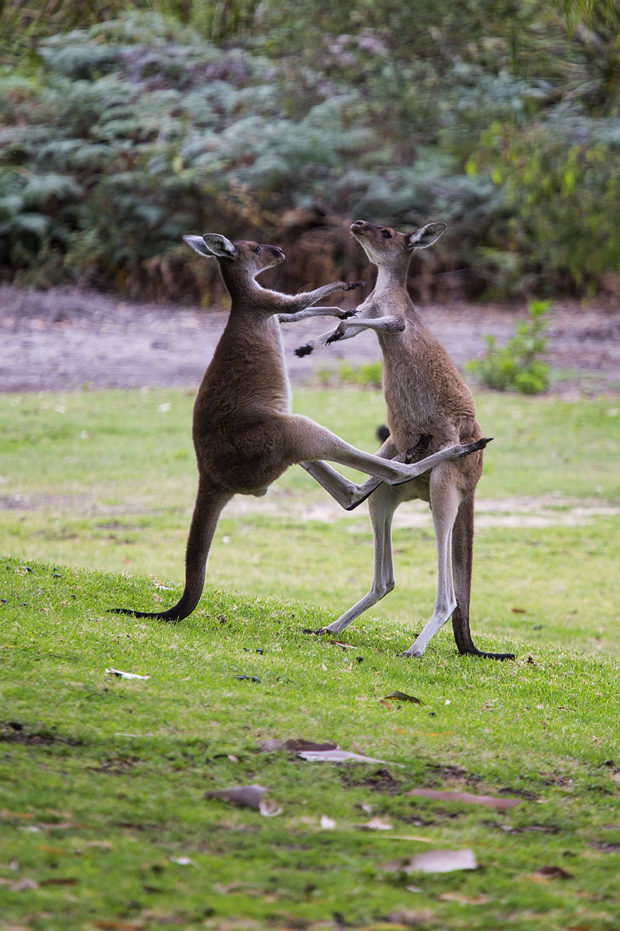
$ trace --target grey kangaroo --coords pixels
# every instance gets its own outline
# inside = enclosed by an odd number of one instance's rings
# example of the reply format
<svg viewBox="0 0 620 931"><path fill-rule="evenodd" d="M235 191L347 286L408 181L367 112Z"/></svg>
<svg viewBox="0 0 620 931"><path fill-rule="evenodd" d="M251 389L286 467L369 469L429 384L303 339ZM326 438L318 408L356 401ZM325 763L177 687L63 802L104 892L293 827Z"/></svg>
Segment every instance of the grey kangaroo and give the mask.
<svg viewBox="0 0 620 931"><path fill-rule="evenodd" d="M322 334L295 351L304 356L318 346L353 337L365 329L376 330L384 358L384 387L389 435L377 454L393 460L406 457L418 460L457 444L480 442L482 433L476 418L473 397L441 343L436 339L417 312L405 286L413 250L430 247L445 232L445 223L430 223L407 234L358 219L349 228L378 270L375 289L358 308L354 319L341 321L336 330ZM390 592L395 586L391 539L392 517L400 502L418 498L430 502L435 532L438 563L438 585L433 615L404 656L421 658L434 634L451 618L458 652L500 660L513 659L514 654L483 652L476 647L471 636L469 619L474 531L474 493L482 471L482 449L463 459L446 460L409 483L389 486L370 478L357 491L326 463L309 463L304 467L349 510L368 497L375 547L374 577L370 591L344 614L320 632L340 633L356 618Z"/></svg>
<svg viewBox="0 0 620 931"><path fill-rule="evenodd" d="M178 603L167 610L157 612L118 608L112 611L175 622L187 617L198 605L204 586L207 560L220 513L235 494L264 495L272 484L291 464L325 458L354 467L389 483L407 481L444 460L478 451L483 441L453 446L414 464L397 463L360 451L307 417L290 414L290 389L281 340L280 323L317 315L351 316L337 307L313 307L317 302L338 290L347 290L350 286L341 281L293 296L262 288L255 280L258 274L281 263L285 257L281 248L252 241L231 241L221 234L211 233L201 236L184 236L186 243L204 257L216 259L232 302L229 319L198 391L193 412L193 436L199 476L197 497L187 543L185 589Z"/></svg>

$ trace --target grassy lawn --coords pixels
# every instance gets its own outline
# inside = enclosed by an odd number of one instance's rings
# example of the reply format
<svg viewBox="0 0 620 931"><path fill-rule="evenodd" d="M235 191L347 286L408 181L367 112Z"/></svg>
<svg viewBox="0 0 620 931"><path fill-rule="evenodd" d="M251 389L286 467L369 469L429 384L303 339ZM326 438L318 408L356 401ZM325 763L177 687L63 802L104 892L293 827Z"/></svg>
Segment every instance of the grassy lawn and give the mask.
<svg viewBox="0 0 620 931"><path fill-rule="evenodd" d="M617 627L620 598L617 558L620 543L619 404L607 398L569 402L481 394L477 400L484 431L494 436L480 487L472 623L480 647L515 650L518 661L499 665L456 655L449 624L418 663L398 658L432 610L435 580L432 528L423 505L401 507L395 533L397 590L346 632L344 645L302 633L333 619L368 588L373 549L365 513L324 512L326 497L299 468L291 470L264 499L240 500L221 521L209 566L208 587L197 612L177 627L106 614L108 606L172 603L180 588L185 540L195 491L195 470L189 434L192 394L170 391L0 396L0 498L3 503L0 572L0 822L0 928L31 929L344 929L614 929L618 912L618 730ZM384 408L378 392L297 391L296 406L368 450ZM260 745L273 738L328 741L383 762L309 762L290 749L266 750ZM412 858L429 850L472 850L478 868L442 873L406 871ZM281 813L271 817L204 793L256 782ZM472 803L471 798L429 798L406 794L421 787L519 801L509 810ZM137 673L149 679L119 679L109 669Z"/></svg>

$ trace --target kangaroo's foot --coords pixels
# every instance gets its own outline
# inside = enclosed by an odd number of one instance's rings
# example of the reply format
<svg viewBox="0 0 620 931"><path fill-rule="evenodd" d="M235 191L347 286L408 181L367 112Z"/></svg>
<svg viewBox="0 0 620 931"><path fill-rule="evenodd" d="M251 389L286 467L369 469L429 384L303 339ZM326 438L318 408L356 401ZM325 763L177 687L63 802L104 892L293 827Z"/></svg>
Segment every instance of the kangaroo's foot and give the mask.
<svg viewBox="0 0 620 931"><path fill-rule="evenodd" d="M461 655L470 655L475 657L500 661L507 661L515 659L515 654L511 653L495 653L479 650L475 648L466 651ZM415 648L415 643L408 650L401 653L398 656L409 659L413 658L418 659L424 655L426 648L419 647Z"/></svg>

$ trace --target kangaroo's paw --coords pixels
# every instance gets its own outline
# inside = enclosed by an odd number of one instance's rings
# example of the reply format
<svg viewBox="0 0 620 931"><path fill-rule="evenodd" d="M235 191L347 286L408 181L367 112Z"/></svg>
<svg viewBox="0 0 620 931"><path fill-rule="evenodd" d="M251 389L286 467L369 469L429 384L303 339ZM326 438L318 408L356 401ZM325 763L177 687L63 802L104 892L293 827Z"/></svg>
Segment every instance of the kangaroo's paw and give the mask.
<svg viewBox="0 0 620 931"><path fill-rule="evenodd" d="M326 345L330 345L332 343L340 340L344 335L345 330L338 326L330 335L326 340Z"/></svg>
<svg viewBox="0 0 620 931"><path fill-rule="evenodd" d="M463 445L462 451L459 453L458 458L462 458L467 456L476 451L484 449L494 438L482 438L477 441Z"/></svg>
<svg viewBox="0 0 620 931"><path fill-rule="evenodd" d="M299 357L303 357L312 353L313 349L311 345L307 344L296 348L294 353Z"/></svg>
<svg viewBox="0 0 620 931"><path fill-rule="evenodd" d="M346 285L348 286L346 286L345 290L349 291L354 290L358 288L362 288L365 286L365 282L359 280Z"/></svg>
<svg viewBox="0 0 620 931"><path fill-rule="evenodd" d="M347 319L356 315L357 311L355 308L354 310L342 311L336 315L341 319Z"/></svg>

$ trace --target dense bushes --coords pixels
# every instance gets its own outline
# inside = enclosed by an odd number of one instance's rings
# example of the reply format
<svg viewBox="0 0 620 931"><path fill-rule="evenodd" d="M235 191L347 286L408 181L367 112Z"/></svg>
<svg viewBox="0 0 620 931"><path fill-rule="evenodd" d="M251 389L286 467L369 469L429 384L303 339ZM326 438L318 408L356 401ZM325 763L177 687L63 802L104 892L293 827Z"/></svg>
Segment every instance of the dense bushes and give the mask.
<svg viewBox="0 0 620 931"><path fill-rule="evenodd" d="M169 2L167 8L177 19L135 11L118 19L41 39L35 54L0 76L0 267L20 280L46 284L70 278L119 287L135 295L207 298L216 280L206 263L196 264L179 244L183 232L220 228L229 234L278 239L298 266L292 278L310 282L309 255L323 251L325 276L347 272L353 252L343 219L361 216L411 227L433 217L450 223L450 234L415 267L418 289L499 295L597 290L620 266L620 237L616 221L620 200L616 167L620 146L617 89L617 41L602 22L598 57L587 42L570 37L557 16L531 0L506 17L507 0L470 0L458 11L444 0L431 12L426 4L387 3L380 13L366 0L347 6L305 2L272 4L238 0L217 20L218 5ZM215 46L178 19L191 19L209 35L229 38ZM537 56L546 41L554 48L545 65Z"/></svg>

